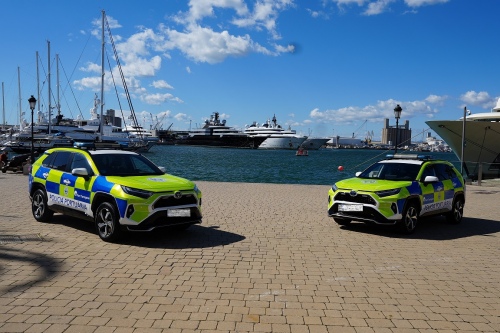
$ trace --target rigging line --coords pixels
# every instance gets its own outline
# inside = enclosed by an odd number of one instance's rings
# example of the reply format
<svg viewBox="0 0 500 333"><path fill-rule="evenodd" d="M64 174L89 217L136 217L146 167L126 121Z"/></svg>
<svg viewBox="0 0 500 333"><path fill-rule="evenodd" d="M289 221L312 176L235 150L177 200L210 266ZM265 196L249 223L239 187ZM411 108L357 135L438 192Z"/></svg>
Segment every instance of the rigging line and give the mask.
<svg viewBox="0 0 500 333"><path fill-rule="evenodd" d="M488 126L486 127L485 128L483 139L483 141L481 145L481 149L479 153L477 161L475 163L474 173L476 173L479 165L479 160L480 160L483 149L484 144L487 132L490 127Z"/></svg>
<svg viewBox="0 0 500 333"><path fill-rule="evenodd" d="M110 70L111 79L112 79L115 92L122 117L125 128L126 128L125 116L124 115L123 110L119 96L119 95L115 81L114 76L112 71ZM108 54L106 53L106 60L107 58L109 68L111 68L111 66ZM128 135L128 140L131 141L130 135Z"/></svg>
<svg viewBox="0 0 500 333"><path fill-rule="evenodd" d="M119 57L116 48L113 37L112 36L110 27L106 17L105 15L105 20L106 26L112 47L115 58L119 71L122 82L123 88L124 88L127 99L129 106L135 125L137 125L137 121L134 109L131 100L129 91L126 82L125 76L124 76Z"/></svg>
<svg viewBox="0 0 500 333"><path fill-rule="evenodd" d="M480 144L471 140L466 140L467 144L471 143L472 144L489 152L490 153L495 154L496 152L490 149L484 147ZM443 125L439 125L442 126L449 131L454 134L460 137L462 136L461 134L457 133L454 131L450 129Z"/></svg>
<svg viewBox="0 0 500 333"><path fill-rule="evenodd" d="M67 77L65 69L60 60L59 63L63 70L64 75L66 78L68 85L65 87L69 87L70 90L74 99L79 112L83 119L83 114L81 110L79 105L78 100L77 100L71 85L69 82L70 79ZM63 91L63 96L68 106L69 111L70 110L69 105L65 97L65 92L67 88L65 88ZM72 115L71 111L70 112Z"/></svg>

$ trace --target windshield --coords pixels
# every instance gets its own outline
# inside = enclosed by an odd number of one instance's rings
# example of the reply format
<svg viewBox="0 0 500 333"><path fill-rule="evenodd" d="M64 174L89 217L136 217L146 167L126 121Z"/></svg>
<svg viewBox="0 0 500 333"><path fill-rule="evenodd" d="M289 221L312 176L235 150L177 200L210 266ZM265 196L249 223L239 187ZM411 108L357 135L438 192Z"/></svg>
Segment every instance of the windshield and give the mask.
<svg viewBox="0 0 500 333"><path fill-rule="evenodd" d="M116 154L102 154L92 155L93 160L98 169L100 174L104 176L123 176L146 175L160 175L164 174L157 166L142 155L128 154Z"/></svg>
<svg viewBox="0 0 500 333"><path fill-rule="evenodd" d="M416 180L419 171L421 166L419 164L399 163L394 163L380 162L376 163L368 168L359 175L360 178L364 178L401 181L404 180Z"/></svg>

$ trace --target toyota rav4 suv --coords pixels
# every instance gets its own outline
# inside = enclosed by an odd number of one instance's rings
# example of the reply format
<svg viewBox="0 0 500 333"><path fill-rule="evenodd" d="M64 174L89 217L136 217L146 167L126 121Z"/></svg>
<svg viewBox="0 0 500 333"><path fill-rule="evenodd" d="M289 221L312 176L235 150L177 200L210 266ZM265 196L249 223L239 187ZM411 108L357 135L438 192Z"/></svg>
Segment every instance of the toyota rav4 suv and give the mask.
<svg viewBox="0 0 500 333"><path fill-rule="evenodd" d="M47 151L33 163L29 178L29 190L33 215L37 221L49 221L55 211L93 221L100 238L105 241L115 241L123 230L134 231L150 231L157 228L170 227L174 229L183 229L202 221L201 206L201 192L194 183L186 179L167 174L164 168L158 167L145 157L137 153L121 150L86 150L74 148L54 148Z"/></svg>
<svg viewBox="0 0 500 333"><path fill-rule="evenodd" d="M393 155L372 165L362 172L358 172L354 178L339 181L329 190L328 201L328 215L334 219L339 225L349 224L352 220L383 225L398 225L404 233L413 233L420 217L435 215L445 215L450 222L459 223L462 219L465 200L465 185L463 177L450 162L439 160L433 160L427 156L400 154Z"/></svg>

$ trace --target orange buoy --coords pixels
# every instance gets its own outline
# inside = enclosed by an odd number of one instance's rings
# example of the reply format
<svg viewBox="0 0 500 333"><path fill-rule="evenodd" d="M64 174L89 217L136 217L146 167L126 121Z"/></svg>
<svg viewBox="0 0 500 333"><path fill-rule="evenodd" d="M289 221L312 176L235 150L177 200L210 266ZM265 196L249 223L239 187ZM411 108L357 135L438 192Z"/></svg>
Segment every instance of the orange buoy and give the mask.
<svg viewBox="0 0 500 333"><path fill-rule="evenodd" d="M343 171L344 169L344 167L343 166L339 166L338 169L338 171Z"/></svg>

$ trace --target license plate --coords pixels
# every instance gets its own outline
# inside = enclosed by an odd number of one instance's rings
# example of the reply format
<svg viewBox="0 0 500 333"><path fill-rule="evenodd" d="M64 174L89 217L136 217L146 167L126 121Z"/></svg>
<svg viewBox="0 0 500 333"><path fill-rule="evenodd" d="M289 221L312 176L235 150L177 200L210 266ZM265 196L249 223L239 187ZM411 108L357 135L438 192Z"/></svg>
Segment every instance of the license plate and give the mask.
<svg viewBox="0 0 500 333"><path fill-rule="evenodd" d="M170 217L190 217L190 209L171 209L167 211L167 216Z"/></svg>
<svg viewBox="0 0 500 333"><path fill-rule="evenodd" d="M355 204L339 204L339 206L338 210L341 211L352 211L359 212L363 211L363 205Z"/></svg>

